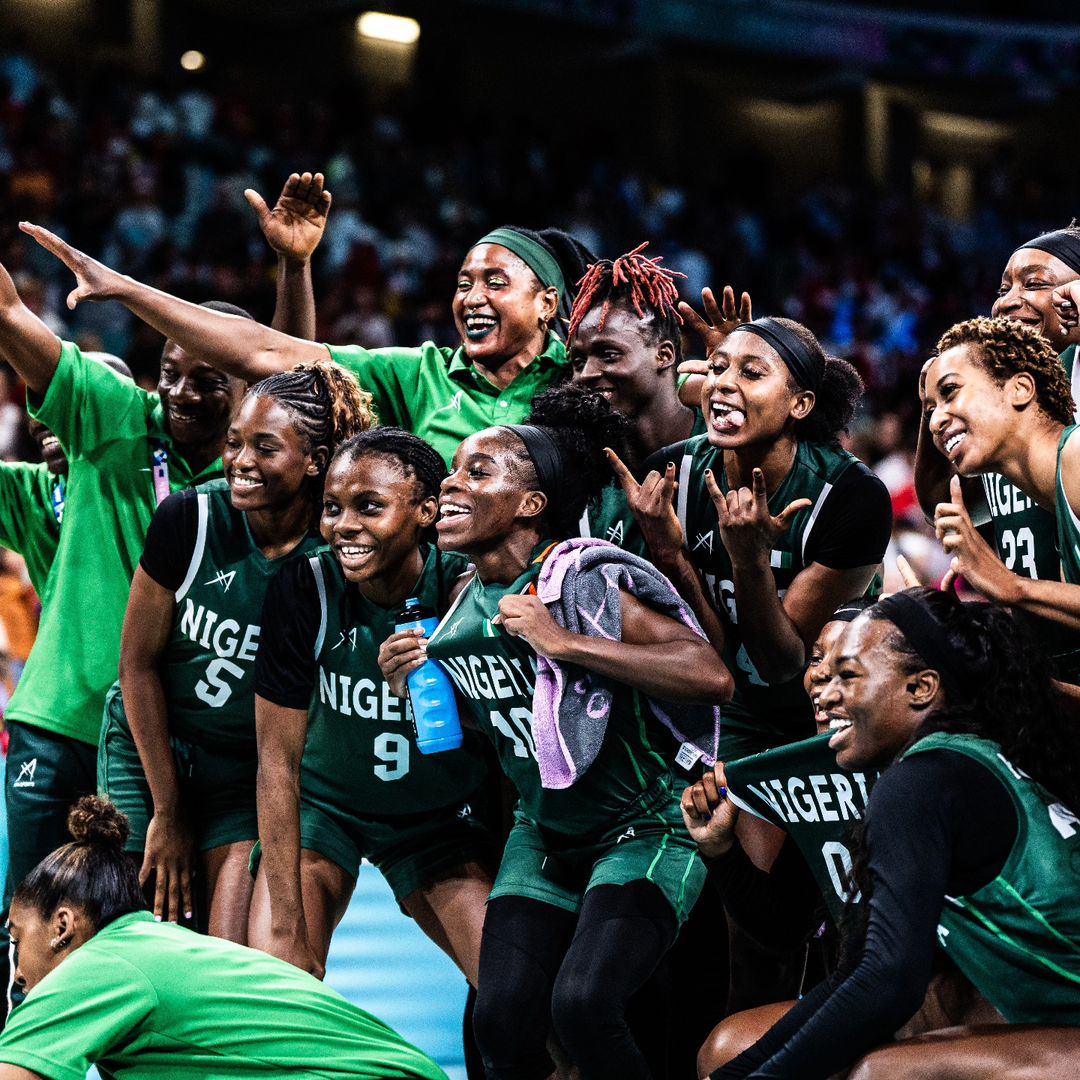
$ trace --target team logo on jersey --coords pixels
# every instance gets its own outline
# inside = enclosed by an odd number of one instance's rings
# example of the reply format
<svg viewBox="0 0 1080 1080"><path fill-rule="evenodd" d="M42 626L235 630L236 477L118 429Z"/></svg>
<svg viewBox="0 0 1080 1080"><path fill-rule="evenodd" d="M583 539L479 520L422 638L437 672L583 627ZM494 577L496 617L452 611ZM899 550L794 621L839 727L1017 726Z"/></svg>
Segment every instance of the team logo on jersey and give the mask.
<svg viewBox="0 0 1080 1080"><path fill-rule="evenodd" d="M451 624L446 631L440 634L440 638L443 640L449 640L455 636L462 622L464 617L460 617ZM495 636L494 634L489 636Z"/></svg>
<svg viewBox="0 0 1080 1080"><path fill-rule="evenodd" d="M223 586L223 591L227 593L236 574L235 570L226 572L220 570L213 578L203 583L205 585L219 584Z"/></svg>
<svg viewBox="0 0 1080 1080"><path fill-rule="evenodd" d="M613 526L608 529L606 533L606 539L610 542L617 545L622 545L624 538L624 527L623 522L619 521Z"/></svg>
<svg viewBox="0 0 1080 1080"><path fill-rule="evenodd" d="M432 414L451 409L459 413L461 412L465 392L460 390L455 393L447 404L437 409L433 410Z"/></svg>
<svg viewBox="0 0 1080 1080"><path fill-rule="evenodd" d="M627 839L634 839L636 835L634 828L631 824L618 838L616 842L617 844Z"/></svg>
<svg viewBox="0 0 1080 1080"><path fill-rule="evenodd" d="M705 546L710 554L713 552L713 530L705 533L698 534L697 538L692 551L696 551Z"/></svg>
<svg viewBox="0 0 1080 1080"><path fill-rule="evenodd" d="M21 764L17 778L14 782L13 786L17 788L35 787L35 775L38 762L36 757Z"/></svg>
<svg viewBox="0 0 1080 1080"><path fill-rule="evenodd" d="M466 803L458 810L457 817L461 820L472 816L472 809L470 804Z"/></svg>
<svg viewBox="0 0 1080 1080"><path fill-rule="evenodd" d="M350 651L354 651L356 646L356 639L357 629L353 627L347 633L343 631L339 631L340 640L332 647L331 651L335 650L344 644L347 640L350 647Z"/></svg>

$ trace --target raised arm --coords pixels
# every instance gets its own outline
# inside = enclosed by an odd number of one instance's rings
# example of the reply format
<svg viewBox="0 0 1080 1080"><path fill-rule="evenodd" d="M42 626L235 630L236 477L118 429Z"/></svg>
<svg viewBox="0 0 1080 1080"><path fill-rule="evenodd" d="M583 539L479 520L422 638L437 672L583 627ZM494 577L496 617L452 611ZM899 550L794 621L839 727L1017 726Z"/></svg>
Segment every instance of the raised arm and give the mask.
<svg viewBox="0 0 1080 1080"><path fill-rule="evenodd" d="M153 872L155 876L154 914L157 918L175 922L192 916L194 842L181 802L179 777L169 740L167 704L159 667L172 630L175 608L175 594L153 580L139 565L135 571L123 625L119 674L125 713L153 799L153 814L147 829L140 881L144 885Z"/></svg>
<svg viewBox="0 0 1080 1080"><path fill-rule="evenodd" d="M198 306L124 276L74 248L46 229L24 222L19 227L74 272L77 284L67 298L68 307L73 310L80 301L116 300L149 325L180 346L215 367L250 383L301 363L327 358L326 348L317 343L290 336L251 320ZM0 283L0 305L3 300L3 289Z"/></svg>
<svg viewBox="0 0 1080 1080"><path fill-rule="evenodd" d="M511 635L523 637L539 654L576 665L617 680L648 695L667 701L725 703L732 698L734 683L731 674L710 642L686 625L653 610L627 592L620 590L622 609L622 640L614 640L577 634L558 626L538 596L512 594L501 599L497 619ZM663 656L665 662L657 663L657 656Z"/></svg>
<svg viewBox="0 0 1080 1080"><path fill-rule="evenodd" d="M314 339L316 332L316 315L311 272L311 257L323 236L332 195L324 189L324 174L306 172L289 176L272 211L258 192L251 189L245 191L245 197L255 212L265 238L278 257L277 298L272 328L305 339Z"/></svg>
<svg viewBox="0 0 1080 1080"><path fill-rule="evenodd" d="M61 353L61 340L23 303L6 268L0 265L0 356L12 366L30 389L40 397L47 391L58 365Z"/></svg>

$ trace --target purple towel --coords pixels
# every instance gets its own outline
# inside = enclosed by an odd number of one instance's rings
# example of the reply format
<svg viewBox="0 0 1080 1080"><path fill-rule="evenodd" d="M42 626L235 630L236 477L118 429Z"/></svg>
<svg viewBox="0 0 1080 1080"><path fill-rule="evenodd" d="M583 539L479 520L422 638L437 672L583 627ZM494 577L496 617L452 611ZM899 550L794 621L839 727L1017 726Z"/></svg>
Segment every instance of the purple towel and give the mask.
<svg viewBox="0 0 1080 1080"><path fill-rule="evenodd" d="M625 590L655 610L681 622L705 638L696 616L668 579L650 563L607 542L590 538L574 538L559 544L547 555L538 581L537 594L558 624L575 633L620 640L622 626L620 589ZM542 786L550 790L570 787L592 765L604 739L616 681L575 666L539 656L533 703L533 728ZM715 765L720 727L720 706L668 702L647 698L651 710L685 747L691 761L701 757L709 766Z"/></svg>

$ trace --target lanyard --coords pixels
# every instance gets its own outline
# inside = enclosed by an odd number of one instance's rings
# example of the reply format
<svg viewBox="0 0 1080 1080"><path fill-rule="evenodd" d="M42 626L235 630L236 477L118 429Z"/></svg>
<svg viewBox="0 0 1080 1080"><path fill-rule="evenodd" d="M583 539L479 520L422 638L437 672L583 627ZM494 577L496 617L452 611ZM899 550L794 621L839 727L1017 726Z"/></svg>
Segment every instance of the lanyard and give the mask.
<svg viewBox="0 0 1080 1080"><path fill-rule="evenodd" d="M170 493L169 471L168 464L168 450L165 444L160 440L155 443L153 455L153 477L156 505L160 505Z"/></svg>
<svg viewBox="0 0 1080 1080"><path fill-rule="evenodd" d="M64 476L58 476L52 489L51 498L52 510L57 524L61 525L65 504L66 486Z"/></svg>

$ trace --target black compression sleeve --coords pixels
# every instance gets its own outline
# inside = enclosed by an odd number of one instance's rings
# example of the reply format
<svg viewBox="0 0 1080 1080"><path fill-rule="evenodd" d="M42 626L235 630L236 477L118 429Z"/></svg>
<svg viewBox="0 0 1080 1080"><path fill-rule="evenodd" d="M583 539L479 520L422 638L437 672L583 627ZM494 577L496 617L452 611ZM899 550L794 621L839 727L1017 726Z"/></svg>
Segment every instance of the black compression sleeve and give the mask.
<svg viewBox="0 0 1080 1080"><path fill-rule="evenodd" d="M845 569L876 564L882 560L890 539L892 524L891 498L884 484L862 462L855 462L843 472L826 499L807 541L805 555L805 563L815 562L833 569Z"/></svg>
<svg viewBox="0 0 1080 1080"><path fill-rule="evenodd" d="M800 946L821 923L822 898L812 873L797 845L789 835L784 841L770 871L763 871L754 864L737 841L725 856L708 861L709 877L723 899L724 905L731 917L762 946L785 954Z"/></svg>
<svg viewBox="0 0 1080 1080"><path fill-rule="evenodd" d="M191 489L172 493L160 504L152 517L145 540L140 566L156 583L173 592L177 591L185 580L195 547L198 527L197 493Z"/></svg>
<svg viewBox="0 0 1080 1080"><path fill-rule="evenodd" d="M264 602L259 644L254 671L254 693L284 708L307 709L314 689L316 673L315 650L321 618L321 606L311 566L305 557L288 561L270 582Z"/></svg>
<svg viewBox="0 0 1080 1080"><path fill-rule="evenodd" d="M1008 794L999 780L977 762L951 751L932 751L912 757L886 770L873 790L866 815L867 867L872 883L868 929L862 953L850 976L832 979L802 1001L765 1038L717 1074L727 1080L745 1076L775 1080L822 1080L849 1066L874 1047L885 1042L920 1007L930 981L938 922L945 895L962 895L986 885L1003 867L1017 835L1017 818Z"/></svg>

